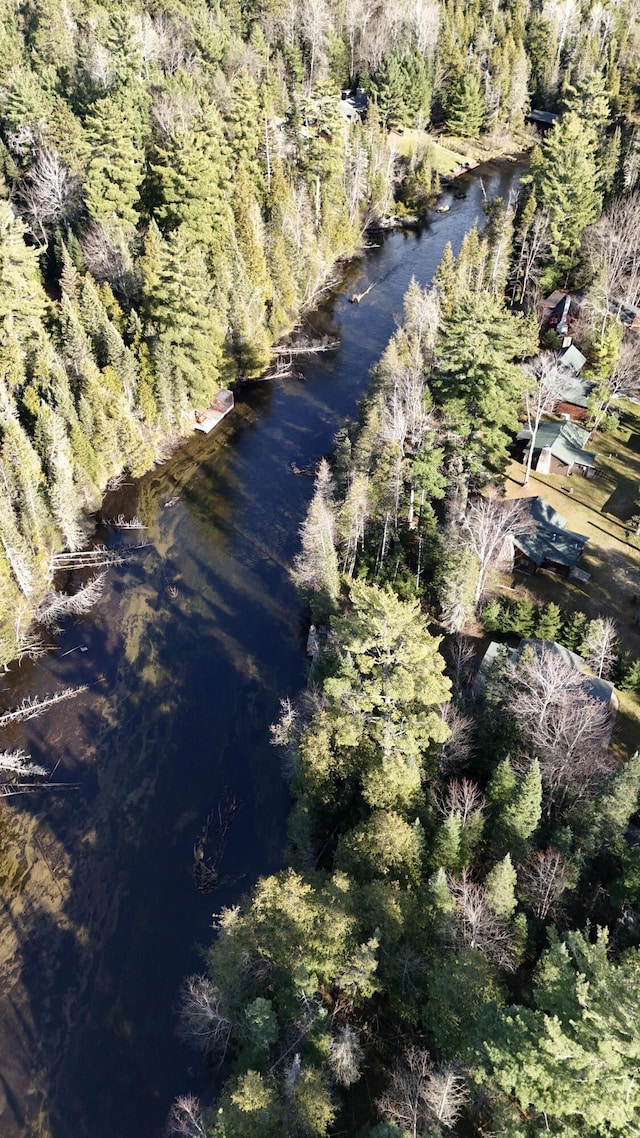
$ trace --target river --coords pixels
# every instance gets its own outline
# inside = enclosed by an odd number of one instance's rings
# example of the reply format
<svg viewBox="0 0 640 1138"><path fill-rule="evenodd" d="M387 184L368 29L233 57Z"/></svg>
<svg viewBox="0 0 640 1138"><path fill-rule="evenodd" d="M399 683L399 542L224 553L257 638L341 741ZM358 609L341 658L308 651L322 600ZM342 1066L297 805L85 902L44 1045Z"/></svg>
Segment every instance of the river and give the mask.
<svg viewBox="0 0 640 1138"><path fill-rule="evenodd" d="M110 571L105 597L89 616L69 621L56 638L55 652L4 677L2 700L9 706L27 695L88 683L88 692L8 735L5 745L21 745L74 789L27 796L1 810L0 846L19 850L13 885L4 880L0 938L0 1131L4 1138L33 1135L55 1138L156 1138L176 1094L203 1091L212 1077L175 1036L175 1004L183 977L202 968L200 947L210 943L212 913L237 901L259 876L283 866L288 794L268 735L282 696L299 690L305 679L304 622L288 573L313 483L295 474L329 452L336 429L355 412L372 367L393 332L410 278L428 283L449 240L455 249L482 209L482 194L506 196L522 171L522 164L494 163L465 178L466 198L442 197L451 210L434 216L421 232L386 234L346 269L340 284L310 319L314 328L339 334L340 349L304 362L305 382L286 380L257 384L238 392L235 411L209 436L194 436L161 466L105 503L106 516L136 513L148 528L139 535L150 545L134 560ZM207 816L227 795L240 804L225 847L221 885L212 893L197 892L192 875L193 844ZM377 283L360 305L347 303L350 294ZM133 537L102 528L111 542Z"/></svg>

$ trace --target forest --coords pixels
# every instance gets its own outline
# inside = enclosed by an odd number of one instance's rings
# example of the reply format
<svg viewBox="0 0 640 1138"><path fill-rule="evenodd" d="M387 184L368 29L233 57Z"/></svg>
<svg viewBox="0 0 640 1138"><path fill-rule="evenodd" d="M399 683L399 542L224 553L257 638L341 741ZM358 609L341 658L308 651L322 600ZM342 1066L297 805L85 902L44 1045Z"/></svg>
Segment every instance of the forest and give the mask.
<svg viewBox="0 0 640 1138"><path fill-rule="evenodd" d="M530 193L519 220L517 268L509 287L516 302L572 271L581 232L598 217L604 196L633 190L638 176L640 143L634 121L638 50L637 10L632 2L582 7L572 0L560 4L399 2L338 4L278 2L260 6L233 2L95 3L91 0L3 0L0 10L0 218L3 361L0 460L0 661L41 652L52 620L65 606L56 588L57 553L82 547L103 492L124 474L138 475L161 459L220 387L261 373L270 362L272 346L316 295L336 261L353 253L368 225L405 206L421 209L439 185L431 127L463 140L480 135L499 153L506 137L521 137L530 105L564 112L563 130L547 137L545 158L533 151ZM367 117L345 128L340 92L359 87L368 93ZM493 294L498 294L511 219L494 218L505 242L495 253ZM390 142L393 131L417 131L410 154L400 156Z"/></svg>
<svg viewBox="0 0 640 1138"><path fill-rule="evenodd" d="M616 647L610 623L557 605L497 600L491 591L495 556L520 519L499 493L523 406L542 414L547 396L536 304L558 285L584 293L582 337L596 391L587 415L613 431L620 397L638 395L637 348L622 330L621 311L640 302L639 22L634 0L607 5L586 0L313 3L93 2L89 0L4 0L0 7L0 287L3 376L0 386L0 662L38 654L54 621L84 602L57 589L60 553L81 550L105 489L160 462L219 388L264 372L276 343L371 226L406 206L421 211L439 186L433 139L484 140L497 151L514 136L532 153L517 201L487 201L485 226L470 230L457 256L448 247L431 287L408 289L402 321L376 369L358 421L341 429L330 461L322 459L293 574L320 639L304 693L286 695L273 733L291 788L288 867L258 883L241 905L220 911L203 973L187 979L181 997L179 1030L226 1078L215 1105L184 1095L173 1104L168 1128L187 1138L347 1134L387 1138L464 1134L613 1138L639 1130L640 870L635 814L640 786L640 758L606 747L610 722L582 675L569 672L548 649L501 650L479 681L465 629L475 622L493 635L534 637L579 651L597 675L634 694L640 686L637 659ZM367 116L347 127L341 112L341 91L366 91ZM524 127L531 106L558 116L543 136ZM403 131L417 141L406 156L392 142Z"/></svg>

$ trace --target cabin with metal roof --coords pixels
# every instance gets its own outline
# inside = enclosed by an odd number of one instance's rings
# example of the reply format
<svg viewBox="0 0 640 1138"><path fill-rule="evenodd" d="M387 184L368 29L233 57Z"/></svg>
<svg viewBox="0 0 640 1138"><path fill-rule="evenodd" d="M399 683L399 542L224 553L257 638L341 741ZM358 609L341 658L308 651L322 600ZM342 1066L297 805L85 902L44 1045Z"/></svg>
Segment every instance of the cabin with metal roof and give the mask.
<svg viewBox="0 0 640 1138"><path fill-rule="evenodd" d="M554 126L561 118L561 114L536 109L532 109L525 117L525 122L531 123L544 129L548 129Z"/></svg>
<svg viewBox="0 0 640 1138"><path fill-rule="evenodd" d="M612 713L611 727L618 708L618 701L613 684L606 680L596 677L587 671L584 659L558 643L544 640L522 638L516 649L496 641L490 642L479 666L474 686L477 692L484 688L489 670L501 660L516 663L525 649L529 647L538 655L544 651L583 674L584 678L583 688L588 697L602 703Z"/></svg>
<svg viewBox="0 0 640 1138"><path fill-rule="evenodd" d="M566 520L541 496L520 499L528 522L528 527L511 538L514 570L532 575L541 569L551 571L565 578L570 577L588 539L585 535L569 531Z"/></svg>
<svg viewBox="0 0 640 1138"><path fill-rule="evenodd" d="M586 477L593 477L596 469L596 454L584 448L590 437L590 432L569 421L562 419L544 421L539 426L534 439L533 466L539 473L556 474L566 476L576 473ZM523 456L526 464L529 449L532 441L530 437ZM519 438L528 438L528 432L520 432Z"/></svg>

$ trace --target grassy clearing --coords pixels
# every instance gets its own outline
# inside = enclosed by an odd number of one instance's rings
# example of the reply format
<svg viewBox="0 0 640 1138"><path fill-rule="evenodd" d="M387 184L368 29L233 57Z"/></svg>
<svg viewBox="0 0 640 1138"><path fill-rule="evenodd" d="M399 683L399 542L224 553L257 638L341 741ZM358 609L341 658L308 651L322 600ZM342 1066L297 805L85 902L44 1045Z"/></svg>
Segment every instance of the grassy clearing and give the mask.
<svg viewBox="0 0 640 1138"><path fill-rule="evenodd" d="M409 158L423 151L428 151L432 167L442 176L449 174L472 158L465 144L465 140L460 140L462 148L458 150L451 149L447 146L442 144L426 132L413 129L406 129L401 135L396 132L390 132L389 138L396 153L402 157Z"/></svg>

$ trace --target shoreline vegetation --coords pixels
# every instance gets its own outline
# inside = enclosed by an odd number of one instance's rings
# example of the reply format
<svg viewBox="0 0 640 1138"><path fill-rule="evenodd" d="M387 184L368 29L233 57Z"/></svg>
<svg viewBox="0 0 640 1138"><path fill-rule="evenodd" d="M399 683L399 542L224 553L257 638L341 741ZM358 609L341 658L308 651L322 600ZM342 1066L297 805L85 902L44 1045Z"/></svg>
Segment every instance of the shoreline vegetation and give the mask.
<svg viewBox="0 0 640 1138"><path fill-rule="evenodd" d="M538 353L538 323L503 306L507 280L494 281L490 268L500 234L488 227L483 237L468 234L458 258L444 259L432 286L407 290L403 320L376 368L358 420L339 431L331 463L321 461L293 572L315 627L307 690L282 702L282 715L271 731L292 790L287 869L260 881L241 904L218 914L205 973L185 981L180 1010L181 1037L233 1071L211 1109L187 1094L173 1103L169 1132L223 1136L350 1133L369 1138L495 1133L530 1138L540 1130L566 1135L627 1133L640 1111L635 1084L635 1030L629 1031L640 1005L638 938L640 864L633 820L640 796L640 756L630 748L610 749L611 713L591 696L587 679L560 658L554 641L582 653L595 669L605 622L575 611L568 581L559 603L534 604L521 587L497 604L491 576L501 567L496 541L487 557L487 535L512 533L518 507L501 497L510 431L524 394L525 361ZM479 686L477 616L494 632L534 638L516 663L501 653ZM499 425L474 416L473 466L469 433L458 425L493 382L509 401ZM637 657L607 652L608 664L596 670L634 691ZM477 272L472 304L467 281Z"/></svg>
<svg viewBox="0 0 640 1138"><path fill-rule="evenodd" d="M627 429L623 400L640 394L634 324L640 308L640 104L637 0L623 0L613 11L596 4L380 4L377 9L173 0L165 11L145 0L35 0L0 12L0 664L43 654L56 621L94 601L104 583L98 574L69 597L55 585L66 555L82 555L90 514L124 470L134 478L153 467L220 387L263 374L280 339L371 227L390 215L407 225L431 206L446 174L524 132L532 105L549 115L516 201L486 201L486 226L468 232L456 257L448 246L430 287L409 286L402 322L375 369L359 420L339 431L331 464L321 461L293 572L319 634L306 691L285 698L272 740L282 750L292 798L287 869L260 880L243 903L218 913L204 972L184 981L179 1032L228 1075L215 1105L184 1095L170 1109L169 1130L186 1138L320 1138L345 1131L366 1138L441 1138L443 1134L623 1138L640 1119L640 848L637 838L640 756L615 731L608 682L621 686L623 714L637 722L638 654L618 644L614 617L578 610L570 581L542 605L520 590L512 605L493 596L499 556L522 524L522 505L501 495L516 435L526 412L532 446L542 415L556 407L564 334L539 322L539 298L560 289L590 385L584 421L605 434ZM1 752L7 787L40 774L20 752ZM482 627L505 641L479 679L476 660ZM640 532L640 499L619 506L628 534ZM636 544L628 541L617 559L630 580L638 567ZM362 93L365 111L347 120L342 92Z"/></svg>

